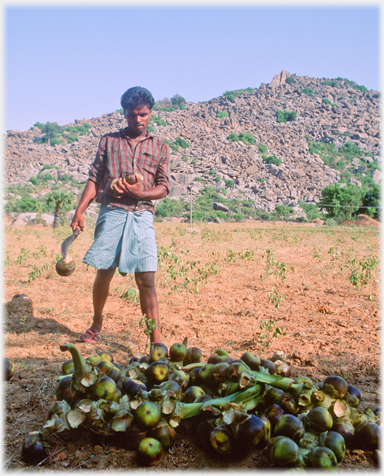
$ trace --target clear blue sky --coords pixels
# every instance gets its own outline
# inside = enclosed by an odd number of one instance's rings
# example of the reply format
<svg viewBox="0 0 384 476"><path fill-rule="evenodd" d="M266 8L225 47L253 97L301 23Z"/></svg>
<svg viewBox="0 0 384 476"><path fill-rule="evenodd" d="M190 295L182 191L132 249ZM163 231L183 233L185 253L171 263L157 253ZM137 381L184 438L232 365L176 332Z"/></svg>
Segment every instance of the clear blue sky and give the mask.
<svg viewBox="0 0 384 476"><path fill-rule="evenodd" d="M193 102L205 101L221 95L227 90L259 86L262 82L269 83L275 75L283 70L299 75L320 78L344 77L373 90L380 90L379 73L379 8L374 6L307 7L301 6L246 6L237 8L223 5L206 8L202 6L182 7L86 6L82 7L24 6L10 5L4 9L4 98L5 102L3 130L26 130L38 121L43 123L50 121L63 125L78 119L88 119L120 109L120 95L129 87L138 85L147 87L157 100L172 96L176 93Z"/></svg>

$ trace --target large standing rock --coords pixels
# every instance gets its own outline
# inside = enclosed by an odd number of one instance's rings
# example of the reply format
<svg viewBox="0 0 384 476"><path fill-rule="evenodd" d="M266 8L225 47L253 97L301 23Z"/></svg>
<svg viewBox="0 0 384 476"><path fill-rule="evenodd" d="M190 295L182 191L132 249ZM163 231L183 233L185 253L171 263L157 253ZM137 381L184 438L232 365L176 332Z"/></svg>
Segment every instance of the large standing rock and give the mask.
<svg viewBox="0 0 384 476"><path fill-rule="evenodd" d="M376 169L372 174L371 176L374 182L377 184L381 183L382 179L382 172L380 170Z"/></svg>
<svg viewBox="0 0 384 476"><path fill-rule="evenodd" d="M229 207L219 202L213 202L213 206L214 210L223 211L223 212L227 212L229 211Z"/></svg>

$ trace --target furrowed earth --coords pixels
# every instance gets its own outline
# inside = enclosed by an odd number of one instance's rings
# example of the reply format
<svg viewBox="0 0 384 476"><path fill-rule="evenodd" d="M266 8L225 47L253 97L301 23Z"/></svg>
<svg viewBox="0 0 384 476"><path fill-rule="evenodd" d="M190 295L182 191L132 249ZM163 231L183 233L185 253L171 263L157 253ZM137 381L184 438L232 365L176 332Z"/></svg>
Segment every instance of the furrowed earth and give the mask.
<svg viewBox="0 0 384 476"><path fill-rule="evenodd" d="M317 384L330 375L338 375L361 390L362 398L360 409L374 409L380 405L380 319L379 311L380 231L377 221L364 218L338 227L315 224L266 223L254 221L239 223L192 225L198 233L188 233L189 224L176 222L155 223L159 255L159 268L156 278L163 341L168 347L187 338L189 347L200 347L204 363L216 349L223 348L235 359L248 350L268 359L277 350L285 351L293 378L305 374ZM112 353L115 361L123 365L134 352L148 352L148 338L145 334L133 276L114 276L105 310L104 327L98 344L81 343L79 337L92 322L92 290L96 271L81 262L92 241L94 228L91 223L71 246L70 252L76 263L76 271L69 277L59 277L55 271L55 263L60 257L60 244L72 232L68 225L54 229L37 225L12 228L6 218L4 224L4 355L15 362L15 375L3 385L4 417L4 468L15 472L31 468L22 461L21 449L28 433L42 428L46 421L48 409L55 400L55 382L64 361L71 358L69 352L60 352L60 345L73 342L84 357L106 350ZM80 428L51 436L48 443L51 456L38 470L141 470L136 454L87 430ZM235 455L227 456L203 449L195 436L178 427L176 440L159 465L151 470L270 469L269 449L254 451L240 458ZM338 471L378 471L374 453L348 449L345 458L338 466ZM12 298L17 294L27 294L26 298Z"/></svg>

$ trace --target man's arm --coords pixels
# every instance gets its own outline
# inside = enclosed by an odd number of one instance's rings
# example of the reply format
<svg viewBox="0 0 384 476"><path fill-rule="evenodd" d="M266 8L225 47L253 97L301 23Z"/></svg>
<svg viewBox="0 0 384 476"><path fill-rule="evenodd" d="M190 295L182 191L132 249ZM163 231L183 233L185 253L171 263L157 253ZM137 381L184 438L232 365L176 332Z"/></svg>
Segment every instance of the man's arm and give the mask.
<svg viewBox="0 0 384 476"><path fill-rule="evenodd" d="M91 180L88 180L87 184L85 188L79 203L72 221L71 226L73 230L78 226L82 232L84 230L84 226L85 218L83 215L85 211L96 196L99 188L97 184Z"/></svg>

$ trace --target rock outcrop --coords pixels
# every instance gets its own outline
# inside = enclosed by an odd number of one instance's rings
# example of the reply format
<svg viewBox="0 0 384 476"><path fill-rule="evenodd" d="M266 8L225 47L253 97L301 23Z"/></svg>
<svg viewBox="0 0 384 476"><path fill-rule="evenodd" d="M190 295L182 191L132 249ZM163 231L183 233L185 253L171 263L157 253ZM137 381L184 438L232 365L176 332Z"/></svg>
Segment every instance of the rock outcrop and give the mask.
<svg viewBox="0 0 384 476"><path fill-rule="evenodd" d="M380 139L380 95L375 91L362 91L352 88L347 82L339 80L336 87L324 84L325 78L320 79L298 76L283 71L274 77L268 85L262 83L259 88L236 97L233 103L225 95L200 104L187 103L185 109L169 112L160 112L161 119L167 122L167 126L152 124L157 135L172 142L179 136L190 146L172 153L170 198L184 198L189 200L190 192L195 195L206 183L225 188L228 179L234 182L234 188L227 188L227 198L234 197L253 200L256 207L272 211L277 204L296 206L299 199L311 203L319 201L324 187L339 180L339 172L329 167L315 154L309 154L308 139L331 143L338 149L348 142L352 142L365 152L373 154L373 158L364 157L367 164L371 161L379 162L381 146ZM36 144L42 135L38 127L25 131L7 131L5 161L5 185L23 184L41 172L45 164L52 164L59 167L54 172L58 178L66 173L79 182L87 181L87 172L95 154L100 137L106 133L126 126L122 115L117 111L97 118L78 120L73 125L87 123L92 125L89 135L79 136L78 141L71 144L51 146L47 144ZM238 134L249 131L257 141L255 145L245 145L242 141L230 142L227 138L230 133ZM267 156L275 155L282 161L279 166L267 163L258 151L259 144L264 144L268 148ZM284 123L277 123L276 110L297 112L296 120ZM372 179L378 184L381 180L381 172L376 170ZM314 94L308 95L301 91L306 88L313 90ZM228 117L217 117L218 112L226 112ZM357 159L355 169L362 165ZM295 81L287 82L287 77L292 77ZM329 104L325 104L323 99L328 99Z"/></svg>

